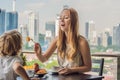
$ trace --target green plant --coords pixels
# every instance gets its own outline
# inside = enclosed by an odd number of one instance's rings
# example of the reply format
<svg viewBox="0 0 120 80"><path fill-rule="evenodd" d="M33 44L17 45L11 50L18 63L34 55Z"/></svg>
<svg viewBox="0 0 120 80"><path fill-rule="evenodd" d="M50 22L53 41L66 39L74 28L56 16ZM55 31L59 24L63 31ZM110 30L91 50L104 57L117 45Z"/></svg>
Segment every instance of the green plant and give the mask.
<svg viewBox="0 0 120 80"><path fill-rule="evenodd" d="M23 66L27 65L26 64L26 60L27 62L26 56L21 53L20 55L23 61Z"/></svg>

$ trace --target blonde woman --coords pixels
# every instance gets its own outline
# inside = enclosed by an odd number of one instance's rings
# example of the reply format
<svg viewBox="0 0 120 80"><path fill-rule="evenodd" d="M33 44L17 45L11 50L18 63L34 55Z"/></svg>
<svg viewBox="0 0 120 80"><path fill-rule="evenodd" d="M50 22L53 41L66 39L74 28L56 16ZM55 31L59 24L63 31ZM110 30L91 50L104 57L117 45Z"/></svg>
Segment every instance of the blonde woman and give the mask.
<svg viewBox="0 0 120 80"><path fill-rule="evenodd" d="M57 49L57 56L58 62L61 68L62 66L63 68L59 70L59 74L68 74L76 72L83 73L81 72L86 72L91 70L91 60L90 51L88 43L84 37L80 35L79 35L78 31L79 29L79 25L78 14L75 9L71 8L65 8L67 9L63 9L60 15L59 22L59 33L58 37L55 38L52 42L48 49L47 49L45 53L42 53L40 45L37 43L35 44L35 48L34 48L36 55L41 62L43 62L47 61L56 49Z"/></svg>
<svg viewBox="0 0 120 80"><path fill-rule="evenodd" d="M23 79L24 80L30 80L23 67L22 66L23 61L22 60L18 55L22 47L22 39L21 35L18 31L14 30L7 32L0 36L0 66L2 71L0 71L0 73L4 75L4 79L2 80L16 80L17 76L18 75L22 77Z"/></svg>

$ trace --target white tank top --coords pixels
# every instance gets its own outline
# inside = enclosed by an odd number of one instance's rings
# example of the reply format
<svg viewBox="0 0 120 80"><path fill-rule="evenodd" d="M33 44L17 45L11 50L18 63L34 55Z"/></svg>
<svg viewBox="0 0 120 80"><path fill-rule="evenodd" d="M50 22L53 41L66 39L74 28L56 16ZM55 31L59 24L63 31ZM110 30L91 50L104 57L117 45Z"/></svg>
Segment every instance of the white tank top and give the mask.
<svg viewBox="0 0 120 80"><path fill-rule="evenodd" d="M72 62L68 60L67 59L66 55L64 59L62 59L58 54L58 64L61 66L70 68L71 67L78 67L83 65L83 63L80 52L78 52L76 56L76 58L74 58L74 60ZM67 55L69 53L67 53L70 49L70 45L68 44L65 46L67 47L66 52Z"/></svg>

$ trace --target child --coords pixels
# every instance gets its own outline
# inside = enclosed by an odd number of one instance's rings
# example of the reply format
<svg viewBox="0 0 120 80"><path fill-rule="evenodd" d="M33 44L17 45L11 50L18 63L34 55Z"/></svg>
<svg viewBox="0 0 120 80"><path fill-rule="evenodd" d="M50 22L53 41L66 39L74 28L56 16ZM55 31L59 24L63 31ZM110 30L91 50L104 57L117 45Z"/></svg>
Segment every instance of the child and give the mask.
<svg viewBox="0 0 120 80"><path fill-rule="evenodd" d="M0 74L3 74L4 75L4 79L2 80L16 80L17 76L18 75L22 77L23 79L24 80L30 80L26 72L22 66L23 62L22 60L18 55L22 47L22 38L21 34L17 31L16 30L12 30L12 31L7 32L0 36L0 66L1 70L2 70L4 71L0 71Z"/></svg>

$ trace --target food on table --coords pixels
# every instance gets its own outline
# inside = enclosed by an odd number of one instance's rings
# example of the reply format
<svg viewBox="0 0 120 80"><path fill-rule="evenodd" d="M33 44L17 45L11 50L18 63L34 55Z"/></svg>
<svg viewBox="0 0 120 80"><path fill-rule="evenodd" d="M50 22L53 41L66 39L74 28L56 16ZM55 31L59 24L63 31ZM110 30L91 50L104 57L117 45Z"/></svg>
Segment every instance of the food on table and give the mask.
<svg viewBox="0 0 120 80"><path fill-rule="evenodd" d="M46 74L48 72L44 69L39 69L36 74Z"/></svg>
<svg viewBox="0 0 120 80"><path fill-rule="evenodd" d="M35 74L39 69L39 64L38 63L34 63L34 68Z"/></svg>

